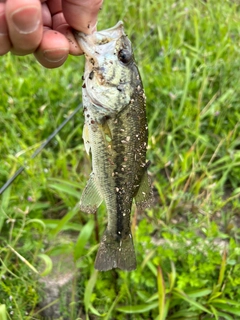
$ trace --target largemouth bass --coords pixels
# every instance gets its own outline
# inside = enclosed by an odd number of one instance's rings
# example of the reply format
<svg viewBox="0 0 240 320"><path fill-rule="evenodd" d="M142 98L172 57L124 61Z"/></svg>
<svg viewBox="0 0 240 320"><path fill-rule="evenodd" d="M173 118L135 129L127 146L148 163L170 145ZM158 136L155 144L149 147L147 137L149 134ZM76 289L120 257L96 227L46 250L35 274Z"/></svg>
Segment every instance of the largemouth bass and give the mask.
<svg viewBox="0 0 240 320"><path fill-rule="evenodd" d="M141 208L147 207L152 196L150 180L147 173L148 164L146 160L146 154L148 135L145 98L143 87L139 72L135 62L130 41L124 32L123 23L119 22L115 27L89 35L78 32L75 36L80 46L85 54L86 60L82 93L85 119L83 137L86 151L92 153L92 173L80 199L80 207L83 212L94 213L104 199L106 205L108 216L107 228L102 238L95 262L95 268L102 271L117 268L130 271L136 268L136 259L131 230L130 218L133 199L135 199L136 205Z"/></svg>

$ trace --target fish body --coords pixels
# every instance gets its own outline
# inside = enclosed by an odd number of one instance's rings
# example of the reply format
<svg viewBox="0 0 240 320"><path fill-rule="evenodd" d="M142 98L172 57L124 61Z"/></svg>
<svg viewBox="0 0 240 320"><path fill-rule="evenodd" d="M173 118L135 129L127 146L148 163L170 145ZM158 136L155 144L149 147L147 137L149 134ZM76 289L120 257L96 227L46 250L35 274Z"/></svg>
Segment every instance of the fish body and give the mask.
<svg viewBox="0 0 240 320"><path fill-rule="evenodd" d="M89 35L77 33L76 38L85 54L86 60L83 87L82 91L85 121L83 133L83 137L86 151L92 153L92 172L89 180L83 192L80 202L80 207L82 211L91 213L95 211L104 199L106 205L108 216L107 228L102 238L95 262L95 268L102 271L117 268L130 271L136 268L136 259L131 231L130 219L132 203L135 198L136 205L143 208L149 204L152 194L149 178L147 172L146 154L148 135L146 112L145 96L139 72L134 59L130 40L124 33L122 21L110 29Z"/></svg>

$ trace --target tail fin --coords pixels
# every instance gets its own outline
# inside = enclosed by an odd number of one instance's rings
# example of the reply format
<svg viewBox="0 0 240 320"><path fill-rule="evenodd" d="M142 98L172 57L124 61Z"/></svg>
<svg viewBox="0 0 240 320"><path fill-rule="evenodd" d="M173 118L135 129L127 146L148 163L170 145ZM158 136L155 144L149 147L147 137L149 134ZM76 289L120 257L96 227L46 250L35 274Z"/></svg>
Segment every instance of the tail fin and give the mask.
<svg viewBox="0 0 240 320"><path fill-rule="evenodd" d="M110 233L107 229L101 241L99 249L96 257L95 264L95 268L100 271L105 271L110 270L114 268L118 268L123 270L130 271L136 269L136 259L133 241L131 233L126 237L124 239L118 238Z"/></svg>

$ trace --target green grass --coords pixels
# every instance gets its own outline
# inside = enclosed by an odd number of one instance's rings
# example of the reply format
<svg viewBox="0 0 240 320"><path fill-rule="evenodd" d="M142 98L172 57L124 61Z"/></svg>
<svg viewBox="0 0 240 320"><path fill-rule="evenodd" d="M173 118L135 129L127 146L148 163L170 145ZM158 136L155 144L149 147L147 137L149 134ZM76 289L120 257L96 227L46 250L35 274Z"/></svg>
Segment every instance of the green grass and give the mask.
<svg viewBox="0 0 240 320"><path fill-rule="evenodd" d="M72 257L76 269L82 276L73 283L73 301L70 309L66 311L69 319L85 318L122 319L192 319L238 319L240 315L239 215L240 211L240 114L239 55L240 5L235 1L129 1L106 1L100 14L98 28L102 29L113 26L120 19L124 21L126 31L133 43L147 98L147 109L149 124L149 144L148 157L151 161L150 171L154 185L155 201L154 207L144 213L133 211L133 227L138 263L138 270L128 273L116 270L103 273L94 272L93 265L98 243L98 227L100 236L105 228L106 216L104 205L99 209L98 217L89 216L75 208L91 170L91 163L84 151L82 139L83 116L81 112L72 120L37 158L30 160L31 155L37 148L81 101L81 79L84 61L83 57L70 57L63 67L53 70L43 69L31 56L19 57L8 55L0 58L0 187L23 163L28 167L0 198L0 319L39 319L38 305L42 298L42 288L37 279L51 274L51 257L65 254Z"/></svg>

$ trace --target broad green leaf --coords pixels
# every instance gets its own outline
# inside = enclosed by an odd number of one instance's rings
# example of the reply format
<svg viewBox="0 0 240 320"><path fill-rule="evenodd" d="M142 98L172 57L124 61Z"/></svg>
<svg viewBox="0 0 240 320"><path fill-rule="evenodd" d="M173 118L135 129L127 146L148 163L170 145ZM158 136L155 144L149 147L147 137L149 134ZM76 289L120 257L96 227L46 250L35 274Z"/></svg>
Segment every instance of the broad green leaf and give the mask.
<svg viewBox="0 0 240 320"><path fill-rule="evenodd" d="M158 293L156 293L153 295L148 299L145 301L148 303L154 300L157 300L158 298Z"/></svg>
<svg viewBox="0 0 240 320"><path fill-rule="evenodd" d="M152 250L146 254L141 264L141 269L143 270L145 267L148 261L150 261L150 260L153 256L155 254L155 250L156 249Z"/></svg>
<svg viewBox="0 0 240 320"><path fill-rule="evenodd" d="M218 320L218 313L216 309L211 305L209 306L212 312L215 317L215 320Z"/></svg>
<svg viewBox="0 0 240 320"><path fill-rule="evenodd" d="M46 226L44 222L42 221L44 220L36 219L31 219L27 221L26 224L26 225L30 224L34 224L35 223L41 226L43 230L43 232L46 228Z"/></svg>
<svg viewBox="0 0 240 320"><path fill-rule="evenodd" d="M212 303L216 303L227 304L238 306L240 309L240 302L231 300L229 299L225 299L225 298L223 299L216 299L213 301L212 302Z"/></svg>
<svg viewBox="0 0 240 320"><path fill-rule="evenodd" d="M91 313L100 317L102 317L106 315L104 314L100 314L96 308L95 309L91 303L89 306L89 309Z"/></svg>
<svg viewBox="0 0 240 320"><path fill-rule="evenodd" d="M55 245L54 247L47 251L47 254L50 256L57 256L63 254L71 254L73 253L73 249L74 245L71 241L70 243L64 243Z"/></svg>
<svg viewBox="0 0 240 320"><path fill-rule="evenodd" d="M33 203L29 205L29 211L41 210L45 210L49 208L50 207L50 203L48 202L43 202L45 203L39 202L35 202L37 203Z"/></svg>
<svg viewBox="0 0 240 320"><path fill-rule="evenodd" d="M60 184L49 184L49 187L56 190L64 193L75 197L75 198L80 199L80 192L66 184L62 184L64 183Z"/></svg>
<svg viewBox="0 0 240 320"><path fill-rule="evenodd" d="M189 320L195 319L196 316L196 319L199 319L199 312L188 311L190 310L188 309L183 309L180 311L176 312L172 315L167 318L168 320L175 319L183 319L181 318L186 319L191 319Z"/></svg>
<svg viewBox="0 0 240 320"><path fill-rule="evenodd" d="M1 207L4 209L2 210L7 210L9 203L10 199L11 187L10 185L4 192L1 196Z"/></svg>
<svg viewBox="0 0 240 320"><path fill-rule="evenodd" d="M215 299L221 296L222 294L222 292L216 291L216 292L212 294L208 301L209 302L217 300ZM217 288L216 290L218 290Z"/></svg>
<svg viewBox="0 0 240 320"><path fill-rule="evenodd" d="M56 178L49 178L48 181L55 182L58 184L62 185L69 186L75 189L80 188L80 186L79 182L65 180Z"/></svg>
<svg viewBox="0 0 240 320"><path fill-rule="evenodd" d="M5 213L2 207L0 207L0 232L1 232L4 222L6 218Z"/></svg>
<svg viewBox="0 0 240 320"><path fill-rule="evenodd" d="M76 244L74 250L74 259L77 260L83 255L84 248L89 238L91 237L94 226L94 222L93 220L89 220L87 224L83 226L81 231L76 242Z"/></svg>
<svg viewBox="0 0 240 320"><path fill-rule="evenodd" d="M3 195L0 196L1 197L0 208L0 233L3 226L4 222L6 218L6 213L5 213L8 207L9 202L10 198L10 193L11 187L8 187L3 194Z"/></svg>
<svg viewBox="0 0 240 320"><path fill-rule="evenodd" d="M82 227L82 225L77 223L72 222L68 222L62 227L62 231L70 230L81 231ZM60 220L58 219L42 219L42 220L46 226L47 227L50 229L55 229L59 223Z"/></svg>
<svg viewBox="0 0 240 320"><path fill-rule="evenodd" d="M44 271L42 271L40 275L43 277L49 274L52 270L52 266L53 266L51 258L48 255L44 254L39 254L38 257L44 261L45 265L45 267Z"/></svg>
<svg viewBox="0 0 240 320"><path fill-rule="evenodd" d="M228 314L218 311L218 315L220 316L225 320L235 320L235 318L233 318Z"/></svg>
<svg viewBox="0 0 240 320"><path fill-rule="evenodd" d="M117 307L116 309L121 312L129 314L142 313L149 311L153 309L158 308L158 302L155 303L147 304L146 304L131 306L127 306Z"/></svg>
<svg viewBox="0 0 240 320"><path fill-rule="evenodd" d="M63 230L69 220L70 220L77 214L78 210L78 208L76 207L74 208L70 211L60 220L55 228L51 231L52 235L56 236L59 232Z"/></svg>
<svg viewBox="0 0 240 320"><path fill-rule="evenodd" d="M232 306L226 305L228 304L212 303L212 307L213 306L216 308L222 310L220 311L225 311L230 313L231 314L240 316L240 308L236 308Z"/></svg>
<svg viewBox="0 0 240 320"><path fill-rule="evenodd" d="M209 314L211 314L211 312L202 305L194 300L193 300L187 296L184 292L178 289L174 289L172 292L173 294L179 298L183 299L184 300L189 303L189 304L194 306L198 309L203 311Z"/></svg>
<svg viewBox="0 0 240 320"><path fill-rule="evenodd" d="M146 263L149 268L152 272L155 277L157 277L157 269L155 265L150 261L146 261L148 262Z"/></svg>
<svg viewBox="0 0 240 320"><path fill-rule="evenodd" d="M190 298L197 298L207 296L212 292L212 289L208 288L204 288L206 289L193 290L189 290L189 292L187 289L184 291L186 295L187 294Z"/></svg>
<svg viewBox="0 0 240 320"><path fill-rule="evenodd" d="M169 281L169 285L170 289L169 287L170 293L173 289L175 284L177 274L176 273L176 269L174 264L173 261L169 261L171 262L171 273L168 274Z"/></svg>

